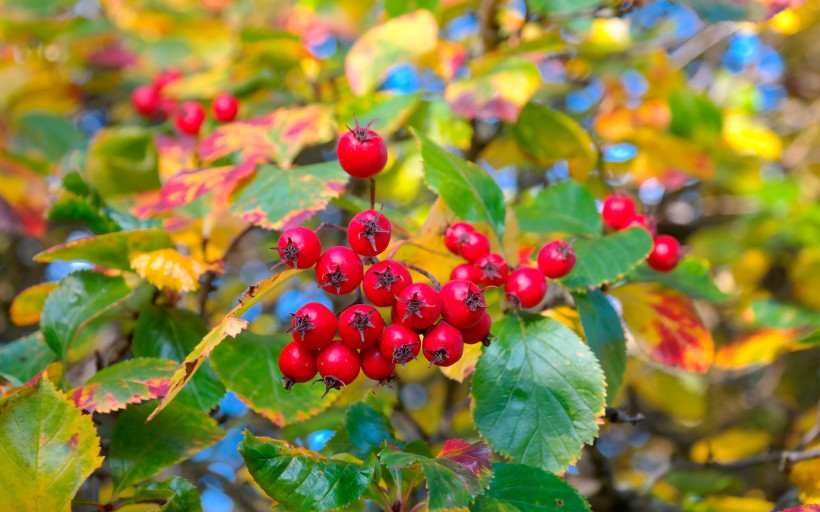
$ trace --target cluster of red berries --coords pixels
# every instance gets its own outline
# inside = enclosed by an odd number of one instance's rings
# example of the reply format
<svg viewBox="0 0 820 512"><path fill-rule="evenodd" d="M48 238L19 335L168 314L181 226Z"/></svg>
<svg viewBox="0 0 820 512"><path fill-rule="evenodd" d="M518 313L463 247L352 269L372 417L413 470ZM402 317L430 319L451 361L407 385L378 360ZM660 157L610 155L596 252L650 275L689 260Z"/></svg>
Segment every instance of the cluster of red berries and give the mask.
<svg viewBox="0 0 820 512"><path fill-rule="evenodd" d="M612 195L605 198L602 211L602 219L607 226L614 230L620 230L635 226L643 227L653 235L654 239L653 249L647 259L647 264L656 271L665 272L673 270L678 264L682 256L680 243L673 237L668 235L658 236L654 224L642 214L637 214L634 202L630 197Z"/></svg>
<svg viewBox="0 0 820 512"><path fill-rule="evenodd" d="M150 85L141 85L135 88L131 96L131 102L136 111L142 116L162 121L171 116L178 131L185 134L194 136L198 135L206 117L205 107L196 102L190 101L177 105L175 100L163 95L163 89L169 84L181 78L180 72L174 69L157 74ZM222 93L212 101L211 109L215 119L220 122L231 122L236 118L239 108L239 103L237 98L227 93Z"/></svg>

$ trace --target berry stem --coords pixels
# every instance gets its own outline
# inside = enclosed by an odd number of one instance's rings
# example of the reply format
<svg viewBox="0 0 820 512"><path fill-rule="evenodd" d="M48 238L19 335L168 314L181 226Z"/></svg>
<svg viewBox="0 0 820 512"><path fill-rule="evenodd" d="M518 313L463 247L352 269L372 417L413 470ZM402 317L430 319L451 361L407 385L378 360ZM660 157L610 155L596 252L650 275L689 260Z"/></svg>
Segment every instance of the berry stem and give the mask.
<svg viewBox="0 0 820 512"><path fill-rule="evenodd" d="M327 222L323 222L313 231L318 233L324 229L332 229L343 232L347 233L347 228L333 223Z"/></svg>
<svg viewBox="0 0 820 512"><path fill-rule="evenodd" d="M370 209L374 209L375 205L376 189L376 185L375 178L371 178L369 179L370 201Z"/></svg>
<svg viewBox="0 0 820 512"><path fill-rule="evenodd" d="M431 274L425 270L417 266L403 261L398 261L408 268L417 272L423 275L428 278L436 290L440 292L441 286L438 280Z"/></svg>

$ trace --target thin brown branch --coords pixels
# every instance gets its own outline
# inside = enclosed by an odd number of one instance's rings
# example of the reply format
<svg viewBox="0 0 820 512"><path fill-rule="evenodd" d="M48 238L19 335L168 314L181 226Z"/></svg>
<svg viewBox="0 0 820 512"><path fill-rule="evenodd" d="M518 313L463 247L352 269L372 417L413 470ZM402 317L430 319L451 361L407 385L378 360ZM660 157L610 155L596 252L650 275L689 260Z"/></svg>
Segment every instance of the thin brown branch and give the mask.
<svg viewBox="0 0 820 512"><path fill-rule="evenodd" d="M425 270L415 265L402 261L397 261L408 268L417 272L423 275L429 279L436 290L440 290L441 286L439 282L432 274Z"/></svg>

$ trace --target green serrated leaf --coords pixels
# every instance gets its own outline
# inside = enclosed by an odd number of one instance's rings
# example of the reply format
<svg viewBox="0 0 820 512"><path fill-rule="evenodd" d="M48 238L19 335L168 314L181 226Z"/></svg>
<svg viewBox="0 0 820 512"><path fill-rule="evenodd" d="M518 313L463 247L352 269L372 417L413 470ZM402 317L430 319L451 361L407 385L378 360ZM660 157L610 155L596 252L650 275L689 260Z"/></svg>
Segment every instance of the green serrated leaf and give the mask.
<svg viewBox="0 0 820 512"><path fill-rule="evenodd" d="M629 282L659 282L681 291L694 298L698 298L718 303L726 301L731 297L719 289L712 279L709 264L706 260L692 257L687 257L679 263L677 267L669 272L656 272L644 263L635 268L628 276Z"/></svg>
<svg viewBox="0 0 820 512"><path fill-rule="evenodd" d="M489 489L484 495L478 497L470 508L470 512L589 512L591 509L584 497L564 479L540 469L518 464L495 463L492 465L493 475Z"/></svg>
<svg viewBox="0 0 820 512"><path fill-rule="evenodd" d="M509 457L515 462L539 467L552 472L563 471L580 456L584 444L592 441L598 430L597 419L605 405L604 375L591 350L568 328L551 318L506 316L496 327L498 340L483 352L476 365L471 387L473 419L478 430L494 449Z"/></svg>
<svg viewBox="0 0 820 512"><path fill-rule="evenodd" d="M613 307L603 292L596 290L585 294L573 294L574 299L587 343L596 356L604 372L607 386L607 402L611 405L616 398L623 382L624 375L626 368L626 337L617 312Z"/></svg>
<svg viewBox="0 0 820 512"><path fill-rule="evenodd" d="M131 231L117 232L91 237L83 238L55 246L34 256L34 260L38 262L50 262L60 260L85 260L102 267L127 271L131 271L130 258L134 255L166 248L172 248L173 244L166 230L158 229L144 229Z"/></svg>
<svg viewBox="0 0 820 512"><path fill-rule="evenodd" d="M394 430L389 418L376 409L362 402L358 402L349 407L345 419L345 429L347 433L349 442L358 450L358 455L365 456L383 446L385 442L395 442Z"/></svg>
<svg viewBox="0 0 820 512"><path fill-rule="evenodd" d="M17 380L16 385L22 384L30 380L55 359L55 354L49 348L40 332L34 332L9 343L0 345L0 374L8 379L13 378Z"/></svg>
<svg viewBox="0 0 820 512"><path fill-rule="evenodd" d="M597 210L594 195L585 187L572 180L568 180L551 187L546 188L538 194L533 204L516 208L516 215L523 231L543 233L566 233L576 235L585 235L600 236L603 228L601 217Z"/></svg>
<svg viewBox="0 0 820 512"><path fill-rule="evenodd" d="M361 464L337 459L330 459L311 451L293 446L285 442L268 438L259 438L249 432L245 432L245 438L240 444L239 450L251 475L259 486L271 497L281 504L293 510L308 511L322 511L336 509L347 505L361 497L371 482L375 473L376 462L374 457L369 458Z"/></svg>
<svg viewBox="0 0 820 512"><path fill-rule="evenodd" d="M578 239L574 244L577 260L575 267L569 275L560 280L562 284L573 291L585 292L621 278L647 257L651 250L653 244L652 237L647 230L640 227L634 227L626 230L617 232L600 238Z"/></svg>
<svg viewBox="0 0 820 512"><path fill-rule="evenodd" d="M127 504L134 504L159 499L164 501L159 511L164 512L200 512L202 509L200 496L195 486L187 480L181 477L174 477L162 482L148 482L138 487L132 497L122 501Z"/></svg>
<svg viewBox="0 0 820 512"><path fill-rule="evenodd" d="M90 378L84 385L73 390L69 395L79 407L88 412L106 413L124 408L129 404L136 403L157 398L165 394L173 374L177 367L177 362L154 358L136 358L119 362L103 369Z"/></svg>

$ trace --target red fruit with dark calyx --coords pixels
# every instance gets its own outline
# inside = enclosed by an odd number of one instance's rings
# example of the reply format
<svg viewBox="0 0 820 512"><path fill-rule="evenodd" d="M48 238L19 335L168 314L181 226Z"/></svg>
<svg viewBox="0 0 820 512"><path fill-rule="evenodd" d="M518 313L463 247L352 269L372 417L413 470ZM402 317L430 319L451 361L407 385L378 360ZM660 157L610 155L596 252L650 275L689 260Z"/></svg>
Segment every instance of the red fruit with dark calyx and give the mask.
<svg viewBox="0 0 820 512"><path fill-rule="evenodd" d="M337 340L320 350L317 357L317 365L318 371L326 388L325 395L332 389L340 389L344 386L350 385L359 375L361 368L361 360L358 352L354 349Z"/></svg>
<svg viewBox="0 0 820 512"><path fill-rule="evenodd" d="M341 295L349 293L357 288L362 281L364 268L361 260L358 255L349 248L338 246L334 246L325 251L321 256L316 264L315 270L316 278L319 287L332 294Z"/></svg>
<svg viewBox="0 0 820 512"><path fill-rule="evenodd" d="M378 211L374 210L366 210L353 217L348 226L347 231L347 237L350 247L358 254L365 256L375 256L383 252L389 244L392 231L392 227L390 221Z"/></svg>
<svg viewBox="0 0 820 512"><path fill-rule="evenodd" d="M457 222L446 227L444 240L446 248L452 253L461 256L461 250L460 245L467 241L467 237L469 233L474 232L473 226L465 222Z"/></svg>
<svg viewBox="0 0 820 512"><path fill-rule="evenodd" d="M655 238L653 248L647 259L648 265L655 270L661 272L667 272L673 270L678 264L680 260L680 244L674 237L667 235L661 235Z"/></svg>
<svg viewBox="0 0 820 512"><path fill-rule="evenodd" d="M395 365L391 360L384 357L380 351L378 346L374 346L363 350L360 355L361 359L362 372L369 378L380 382L381 384L389 386L391 382L395 379L394 375L395 371Z"/></svg>
<svg viewBox="0 0 820 512"><path fill-rule="evenodd" d="M364 304L355 304L344 310L339 316L338 322L339 334L343 342L349 346L356 349L362 349L375 345L378 341L384 329L384 322L380 314L374 307Z"/></svg>
<svg viewBox="0 0 820 512"><path fill-rule="evenodd" d="M410 273L405 266L400 263L389 260L384 260L373 265L365 272L363 280L363 291L367 299L376 306L381 307L393 306L396 302L396 298L406 286L412 283L412 279Z"/></svg>
<svg viewBox="0 0 820 512"><path fill-rule="evenodd" d="M653 221L652 221L642 214L636 214L631 217L625 224L622 229L627 229L633 227L640 227L647 230L654 236L657 231Z"/></svg>
<svg viewBox="0 0 820 512"><path fill-rule="evenodd" d="M387 161L387 148L381 137L369 127L374 123L372 121L366 126L360 126L354 115L355 128L349 129L348 133L341 137L337 146L337 157L342 168L350 175L357 178L371 178L383 170Z"/></svg>
<svg viewBox="0 0 820 512"><path fill-rule="evenodd" d="M465 263L467 264L462 264L454 268L450 275L450 280L464 280L469 281L475 284L478 284L482 274L481 270L471 264Z"/></svg>
<svg viewBox="0 0 820 512"><path fill-rule="evenodd" d="M574 249L568 242L561 240L557 240L547 244L539 251L538 258L538 266L542 273L547 277L555 279L565 276L571 272L576 262L576 255Z"/></svg>
<svg viewBox="0 0 820 512"><path fill-rule="evenodd" d="M302 306L291 316L291 326L287 332L293 336L294 340L302 344L305 348L313 350L319 349L332 342L337 330L337 319L333 312L321 303L311 302Z"/></svg>
<svg viewBox="0 0 820 512"><path fill-rule="evenodd" d="M285 265L291 268L297 268L302 269L309 268L316 264L321 254L321 243L316 233L312 230L302 227L296 227L284 231L278 241L277 250Z"/></svg>
<svg viewBox="0 0 820 512"><path fill-rule="evenodd" d="M442 321L437 324L425 334L422 344L422 351L426 359L433 365L445 367L450 366L457 362L463 356L464 344L463 336L460 331L446 322Z"/></svg>
<svg viewBox="0 0 820 512"><path fill-rule="evenodd" d="M199 104L195 102L185 102L174 112L174 123L179 132L189 135L195 136L199 134L202 125L206 117L204 108Z"/></svg>
<svg viewBox="0 0 820 512"><path fill-rule="evenodd" d="M379 342L379 349L383 357L394 363L405 364L418 356L421 346L421 339L418 333L412 329L399 324L395 323L386 327Z"/></svg>
<svg viewBox="0 0 820 512"><path fill-rule="evenodd" d="M142 85L135 88L131 95L131 101L132 105L137 112L143 116L147 117L151 117L158 113L161 103L161 97L159 92L151 86Z"/></svg>
<svg viewBox="0 0 820 512"><path fill-rule="evenodd" d="M488 254L490 250L490 244L488 238L481 233L474 231L466 234L466 240L460 244L461 255L470 263L474 264L482 257Z"/></svg>
<svg viewBox="0 0 820 512"><path fill-rule="evenodd" d="M426 329L435 323L441 313L441 303L438 292L430 285L423 283L413 283L404 288L399 295L396 305L396 312L400 323L405 326L415 329Z"/></svg>
<svg viewBox="0 0 820 512"><path fill-rule="evenodd" d="M483 292L476 284L465 280L453 280L443 285L439 294L442 306L442 317L444 321L459 329L471 327L480 321L487 307Z"/></svg>
<svg viewBox="0 0 820 512"><path fill-rule="evenodd" d="M239 108L239 103L236 97L227 93L222 93L213 100L211 107L212 112L217 121L224 123L233 121L237 116Z"/></svg>
<svg viewBox="0 0 820 512"><path fill-rule="evenodd" d="M491 338L490 330L492 325L492 320L489 313L485 312L479 322L473 326L465 329L460 329L465 344L473 344L481 342L488 346Z"/></svg>
<svg viewBox="0 0 820 512"><path fill-rule="evenodd" d="M602 211L602 221L610 228L616 230L623 228L626 224L635 214L635 206L634 202L631 198L623 196L616 196L612 195L605 198Z"/></svg>
<svg viewBox="0 0 820 512"><path fill-rule="evenodd" d="M317 372L316 351L305 349L299 342L293 341L285 346L280 353L278 361L279 368L283 375L282 382L286 390L290 390L294 383L303 383L308 382L314 378Z"/></svg>
<svg viewBox="0 0 820 512"><path fill-rule="evenodd" d="M509 268L505 259L500 255L494 253L490 253L483 256L476 261L475 265L481 273L479 280L479 284L483 286L502 286L506 281L509 274Z"/></svg>
<svg viewBox="0 0 820 512"><path fill-rule="evenodd" d="M538 269L534 268L524 267L512 271L505 285L505 294L507 299L514 307L527 309L537 306L543 299L547 290L547 283L544 274Z"/></svg>

